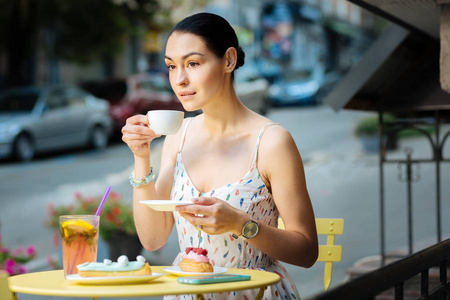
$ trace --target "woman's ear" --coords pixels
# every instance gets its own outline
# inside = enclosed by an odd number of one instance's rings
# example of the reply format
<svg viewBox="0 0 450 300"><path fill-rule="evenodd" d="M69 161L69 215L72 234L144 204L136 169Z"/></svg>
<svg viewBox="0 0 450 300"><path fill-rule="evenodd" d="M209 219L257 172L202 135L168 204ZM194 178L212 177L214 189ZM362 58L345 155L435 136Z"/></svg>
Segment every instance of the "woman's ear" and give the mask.
<svg viewBox="0 0 450 300"><path fill-rule="evenodd" d="M235 48L233 47L229 47L225 53L225 72L229 73L233 72L236 66L237 60L237 52Z"/></svg>

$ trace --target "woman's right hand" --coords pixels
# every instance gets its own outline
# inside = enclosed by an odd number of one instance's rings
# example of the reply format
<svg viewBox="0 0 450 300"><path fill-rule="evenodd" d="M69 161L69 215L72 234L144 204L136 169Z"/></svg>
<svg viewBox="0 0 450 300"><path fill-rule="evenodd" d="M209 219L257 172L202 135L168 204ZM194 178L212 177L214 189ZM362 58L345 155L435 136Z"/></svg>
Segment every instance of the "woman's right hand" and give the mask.
<svg viewBox="0 0 450 300"><path fill-rule="evenodd" d="M150 151L150 144L152 140L161 136L156 134L148 125L148 120L147 116L143 115L136 115L127 119L125 126L122 129L122 139L128 146L131 150L135 156L144 157L149 155Z"/></svg>

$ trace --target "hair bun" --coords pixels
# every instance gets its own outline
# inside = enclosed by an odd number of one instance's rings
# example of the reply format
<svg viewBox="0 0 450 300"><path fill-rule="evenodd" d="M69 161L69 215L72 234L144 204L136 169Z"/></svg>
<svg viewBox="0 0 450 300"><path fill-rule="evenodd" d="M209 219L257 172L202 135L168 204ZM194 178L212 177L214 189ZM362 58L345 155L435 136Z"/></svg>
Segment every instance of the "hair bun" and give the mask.
<svg viewBox="0 0 450 300"><path fill-rule="evenodd" d="M244 65L245 61L245 53L241 47L239 45L237 48L237 60L236 65L234 70L236 70L240 67Z"/></svg>

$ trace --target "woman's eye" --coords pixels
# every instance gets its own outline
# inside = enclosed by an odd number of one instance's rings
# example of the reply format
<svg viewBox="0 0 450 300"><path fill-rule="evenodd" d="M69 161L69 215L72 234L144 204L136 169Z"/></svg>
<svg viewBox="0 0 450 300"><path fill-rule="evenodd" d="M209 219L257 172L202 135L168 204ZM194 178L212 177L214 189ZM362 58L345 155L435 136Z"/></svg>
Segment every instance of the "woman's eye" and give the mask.
<svg viewBox="0 0 450 300"><path fill-rule="evenodd" d="M167 68L170 70L172 70L176 67L173 65L167 65Z"/></svg>
<svg viewBox="0 0 450 300"><path fill-rule="evenodd" d="M193 62L189 62L188 65L190 67L196 67L198 64L199 63Z"/></svg>

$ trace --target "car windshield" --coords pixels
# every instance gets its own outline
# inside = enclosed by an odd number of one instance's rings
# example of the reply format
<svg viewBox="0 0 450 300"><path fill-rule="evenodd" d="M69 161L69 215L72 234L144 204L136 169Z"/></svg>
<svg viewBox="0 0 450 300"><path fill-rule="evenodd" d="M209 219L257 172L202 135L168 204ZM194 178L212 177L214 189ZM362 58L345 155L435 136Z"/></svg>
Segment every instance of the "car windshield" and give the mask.
<svg viewBox="0 0 450 300"><path fill-rule="evenodd" d="M38 97L38 92L31 92L24 94L8 94L0 97L0 112L31 112L34 107L37 101Z"/></svg>

